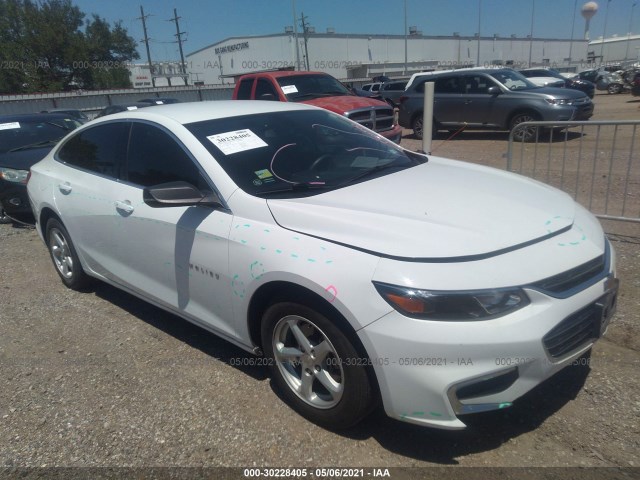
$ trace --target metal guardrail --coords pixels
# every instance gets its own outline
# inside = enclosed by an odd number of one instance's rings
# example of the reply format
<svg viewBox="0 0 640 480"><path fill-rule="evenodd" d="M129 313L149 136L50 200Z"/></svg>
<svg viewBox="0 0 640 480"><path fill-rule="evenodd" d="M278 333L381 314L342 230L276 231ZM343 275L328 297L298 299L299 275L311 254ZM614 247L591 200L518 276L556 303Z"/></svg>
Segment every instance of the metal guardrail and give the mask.
<svg viewBox="0 0 640 480"><path fill-rule="evenodd" d="M640 222L640 137L640 120L627 121L523 122L511 131L508 142L507 169L545 182L572 195L575 200L584 205L597 216L604 219ZM532 136L532 141L514 141L514 136L519 129L528 130Z"/></svg>

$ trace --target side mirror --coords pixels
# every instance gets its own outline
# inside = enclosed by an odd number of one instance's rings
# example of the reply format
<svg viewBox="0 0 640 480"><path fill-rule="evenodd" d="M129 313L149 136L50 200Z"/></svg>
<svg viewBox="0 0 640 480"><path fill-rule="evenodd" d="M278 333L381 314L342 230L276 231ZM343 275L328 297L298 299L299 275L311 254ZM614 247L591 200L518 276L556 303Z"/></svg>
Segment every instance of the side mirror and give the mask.
<svg viewBox="0 0 640 480"><path fill-rule="evenodd" d="M488 88L487 92L492 95L499 95L501 92L500 88L496 86L492 86Z"/></svg>
<svg viewBox="0 0 640 480"><path fill-rule="evenodd" d="M203 192L194 186L186 182L179 181L160 184L144 188L143 193L143 199L144 203L154 208L178 207L193 206L207 206L215 208L222 206L222 203L215 192Z"/></svg>

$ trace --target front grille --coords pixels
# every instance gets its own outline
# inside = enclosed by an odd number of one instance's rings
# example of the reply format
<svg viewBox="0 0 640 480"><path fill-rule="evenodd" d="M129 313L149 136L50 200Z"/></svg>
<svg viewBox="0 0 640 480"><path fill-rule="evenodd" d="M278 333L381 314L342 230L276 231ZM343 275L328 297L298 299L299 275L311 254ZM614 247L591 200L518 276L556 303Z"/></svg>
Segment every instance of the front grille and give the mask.
<svg viewBox="0 0 640 480"><path fill-rule="evenodd" d="M377 132L387 130L392 128L394 124L394 116L393 109L381 106L350 111L345 114L348 118L368 128Z"/></svg>
<svg viewBox="0 0 640 480"><path fill-rule="evenodd" d="M553 358L559 358L598 338L602 316L602 309L598 304L594 303L571 315L564 320L543 337L543 343L548 354Z"/></svg>
<svg viewBox="0 0 640 480"><path fill-rule="evenodd" d="M572 289L582 284L604 272L606 264L605 255L601 255L593 260L557 275L548 278L532 284L535 287L546 292L558 294Z"/></svg>

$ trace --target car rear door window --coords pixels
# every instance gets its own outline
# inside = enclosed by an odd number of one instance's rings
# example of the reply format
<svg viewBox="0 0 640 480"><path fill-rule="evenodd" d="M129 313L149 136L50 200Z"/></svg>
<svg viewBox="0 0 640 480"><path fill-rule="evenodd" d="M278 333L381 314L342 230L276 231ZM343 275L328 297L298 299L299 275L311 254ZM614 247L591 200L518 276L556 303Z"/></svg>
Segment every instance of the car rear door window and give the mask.
<svg viewBox="0 0 640 480"><path fill-rule="evenodd" d="M434 92L444 94L456 94L461 93L460 85L461 87L460 76L446 76L448 77L437 78L435 81Z"/></svg>
<svg viewBox="0 0 640 480"><path fill-rule="evenodd" d="M93 127L82 131L68 140L57 154L57 159L69 165L107 176L118 177L119 168L125 157L130 126L130 122L114 122Z"/></svg>
<svg viewBox="0 0 640 480"><path fill-rule="evenodd" d="M134 122L132 127L126 169L124 179L132 183L145 187L169 182L183 181L202 189L209 189L200 172L194 162L177 140L160 128L146 123Z"/></svg>

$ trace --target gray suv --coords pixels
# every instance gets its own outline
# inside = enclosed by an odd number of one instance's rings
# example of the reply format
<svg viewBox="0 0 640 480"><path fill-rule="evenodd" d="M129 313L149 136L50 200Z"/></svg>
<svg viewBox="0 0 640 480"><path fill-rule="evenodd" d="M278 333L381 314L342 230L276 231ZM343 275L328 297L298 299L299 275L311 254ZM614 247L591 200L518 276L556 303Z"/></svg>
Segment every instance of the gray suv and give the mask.
<svg viewBox="0 0 640 480"><path fill-rule="evenodd" d="M424 91L424 82L434 82L435 95L434 102L434 133L438 130L456 130L464 125L471 129L488 129L511 130L520 123L528 121L554 121L587 120L593 115L593 103L587 95L580 91L567 89L540 87L534 85L519 73L511 69L477 69L473 68L446 72L437 72L413 77L400 99L399 122L401 126L413 129L417 138L422 138ZM513 137L518 141L532 141L536 135L536 128L517 129Z"/></svg>

